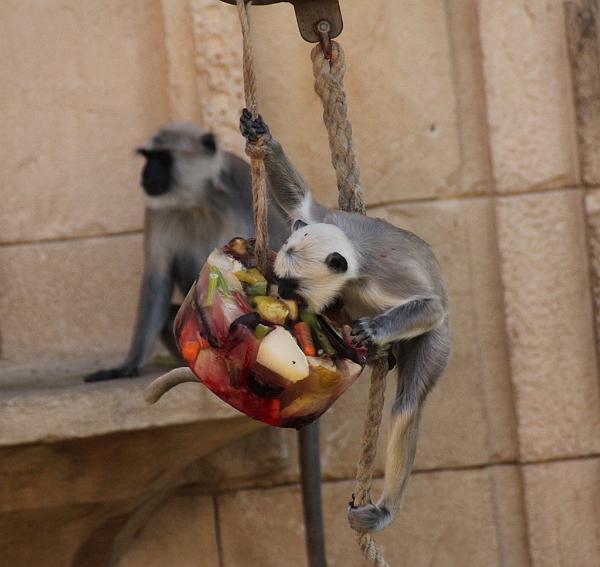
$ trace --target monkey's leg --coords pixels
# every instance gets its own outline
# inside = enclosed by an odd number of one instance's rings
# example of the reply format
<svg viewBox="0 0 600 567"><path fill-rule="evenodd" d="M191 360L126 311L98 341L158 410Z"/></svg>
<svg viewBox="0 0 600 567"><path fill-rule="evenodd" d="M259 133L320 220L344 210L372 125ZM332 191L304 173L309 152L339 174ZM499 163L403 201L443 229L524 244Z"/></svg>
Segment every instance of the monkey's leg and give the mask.
<svg viewBox="0 0 600 567"><path fill-rule="evenodd" d="M436 297L422 298L413 300L393 308L373 318L363 317L354 322L352 332L356 343L382 345L389 343L411 339L428 332L442 323L446 314L446 310L440 299Z"/></svg>
<svg viewBox="0 0 600 567"><path fill-rule="evenodd" d="M240 131L250 144L261 143L265 153L264 162L269 188L275 199L291 220L301 218L307 222L317 222L323 217L323 209L312 200L310 189L301 175L287 157L280 143L272 137L266 124L260 114L256 119L252 119L250 112L245 108L240 119Z"/></svg>
<svg viewBox="0 0 600 567"><path fill-rule="evenodd" d="M298 430L299 461L300 461L306 548L309 567L326 567L325 541L322 511L321 488L320 450L319 437L319 422L318 420Z"/></svg>
<svg viewBox="0 0 600 567"><path fill-rule="evenodd" d="M173 290L173 283L171 278L153 272L145 274L142 283L133 340L127 357L123 365L116 368L101 370L85 377L85 382L94 382L120 378L137 376L144 364L148 359L160 332L169 315L170 301Z"/></svg>
<svg viewBox="0 0 600 567"><path fill-rule="evenodd" d="M174 333L174 322L180 306L179 304L171 303L168 317L163 326L160 332L160 339L173 357L181 361L183 360L179 351L176 339Z"/></svg>
<svg viewBox="0 0 600 567"><path fill-rule="evenodd" d="M400 509L403 494L414 463L418 433L419 418L425 398L445 369L450 355L450 339L448 326L446 321L441 327L405 343L398 345L399 371L397 396L393 406L388 442L383 495L376 505L372 503L359 507L349 507L348 516L351 527L358 531L379 531L392 522Z"/></svg>

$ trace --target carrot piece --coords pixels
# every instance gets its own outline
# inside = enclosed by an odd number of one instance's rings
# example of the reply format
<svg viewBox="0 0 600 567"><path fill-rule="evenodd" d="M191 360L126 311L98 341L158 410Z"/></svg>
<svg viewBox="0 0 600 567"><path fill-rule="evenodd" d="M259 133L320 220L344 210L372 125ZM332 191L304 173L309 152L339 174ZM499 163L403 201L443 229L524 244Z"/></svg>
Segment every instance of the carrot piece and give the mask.
<svg viewBox="0 0 600 567"><path fill-rule="evenodd" d="M316 350L312 339L311 332L310 328L308 324L304 322L297 322L293 327L302 349L304 353L308 356L316 356Z"/></svg>

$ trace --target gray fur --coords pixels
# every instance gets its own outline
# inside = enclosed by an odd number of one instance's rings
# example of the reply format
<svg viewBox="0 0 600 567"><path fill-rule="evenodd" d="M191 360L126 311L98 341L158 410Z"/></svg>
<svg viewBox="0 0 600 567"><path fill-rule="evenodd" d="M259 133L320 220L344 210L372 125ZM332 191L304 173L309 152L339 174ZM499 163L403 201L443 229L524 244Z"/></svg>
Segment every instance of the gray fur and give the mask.
<svg viewBox="0 0 600 567"><path fill-rule="evenodd" d="M265 166L271 192L291 220L300 219L307 223L322 223L334 225L340 229L352 245L357 263L341 290L341 297L348 311L355 320L352 332L357 343L377 349L392 349L398 361L398 386L389 434L384 489L380 502L360 507L351 506L348 515L351 526L360 532L381 530L392 521L399 511L403 495L415 458L419 419L426 396L446 369L451 352L451 340L448 319L447 293L439 265L429 245L414 234L396 227L383 220L326 208L314 202L309 188L286 156L280 144L273 139L261 117L255 120L244 112L241 119L241 130L251 144L260 138L265 154ZM285 244L280 254L294 255L308 253L297 250L298 239L290 238L294 245ZM287 272L284 276L301 280L309 274ZM331 274L332 286L339 290L339 275ZM280 264L292 271L294 264L291 260ZM293 260L306 268L312 264ZM319 285L325 285L320 277Z"/></svg>
<svg viewBox="0 0 600 567"><path fill-rule="evenodd" d="M169 151L173 159L173 181L167 192L158 196L146 196L144 231L144 272L140 291L137 316L131 346L126 359L120 367L100 371L86 377L87 382L137 375L148 360L159 334L174 354L178 356L172 336L173 310L170 299L176 286L184 295L192 285L200 269L213 249L226 243L235 236L248 237L253 235L251 178L249 165L239 157L224 151L208 151L201 141L208 132L191 123L174 123L160 128L139 151ZM279 248L289 232L288 225L278 206L269 206L269 231L271 247Z"/></svg>

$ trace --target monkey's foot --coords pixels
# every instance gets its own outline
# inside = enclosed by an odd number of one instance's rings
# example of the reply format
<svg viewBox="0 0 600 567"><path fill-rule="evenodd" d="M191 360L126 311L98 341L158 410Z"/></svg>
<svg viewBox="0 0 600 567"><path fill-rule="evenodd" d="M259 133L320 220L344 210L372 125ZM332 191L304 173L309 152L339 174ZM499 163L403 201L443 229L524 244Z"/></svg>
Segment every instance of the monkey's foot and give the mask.
<svg viewBox="0 0 600 567"><path fill-rule="evenodd" d="M115 368L97 371L84 377L84 381L88 383L124 378L135 377L139 375L139 367L128 365L123 365L123 366Z"/></svg>
<svg viewBox="0 0 600 567"><path fill-rule="evenodd" d="M264 137L270 137L270 132L268 127L264 121L261 115L258 115L256 119L252 119L252 115L248 109L244 107L240 120L240 133L251 143L255 143Z"/></svg>
<svg viewBox="0 0 600 567"><path fill-rule="evenodd" d="M357 507L351 502L348 509L348 518L351 528L358 532L371 532L380 531L392 522L392 516L388 509L382 506L380 507L372 503L362 506Z"/></svg>

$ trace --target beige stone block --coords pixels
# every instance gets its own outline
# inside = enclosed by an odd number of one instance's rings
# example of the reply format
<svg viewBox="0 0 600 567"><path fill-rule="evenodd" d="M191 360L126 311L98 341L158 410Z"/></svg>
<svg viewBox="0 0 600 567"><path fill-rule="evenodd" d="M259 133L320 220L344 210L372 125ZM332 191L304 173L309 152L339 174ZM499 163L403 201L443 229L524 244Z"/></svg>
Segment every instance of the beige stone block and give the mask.
<svg viewBox="0 0 600 567"><path fill-rule="evenodd" d="M568 63L562 2L554 0L509 0L502 2L491 0L480 0L479 17L492 162L496 187L499 192L516 192L574 184L577 179L576 151L571 83Z"/></svg>
<svg viewBox="0 0 600 567"><path fill-rule="evenodd" d="M487 156L480 129L484 128L483 114L474 76L476 63L469 50L477 35L471 2L452 8L448 20L445 4L431 0L405 3L375 0L367 3L347 2L343 5L344 28L340 41L346 51L347 67L345 85L365 194L370 204L417 198L446 196L483 191L487 181ZM300 38L291 5L284 4L253 10L254 42L261 111L297 166L322 202L328 204L337 203L337 194L320 102L313 91L314 82L309 54L311 47ZM457 92L454 80L462 82ZM456 49L457 59L453 60L452 49Z"/></svg>
<svg viewBox="0 0 600 567"><path fill-rule="evenodd" d="M58 3L6 0L0 5L0 52L12 54L3 61L2 117L0 169L3 173L3 205L0 214L0 242L27 241L138 230L142 222L142 194L139 185L140 162L134 158L133 150L157 127L168 119L168 103L163 78L166 73L162 35L162 16L159 0L112 0L98 4L70 0Z"/></svg>
<svg viewBox="0 0 600 567"><path fill-rule="evenodd" d="M214 509L212 496L181 492L170 497L153 513L124 554L116 564L116 567L164 567L170 565L180 567L219 567L219 561Z"/></svg>
<svg viewBox="0 0 600 567"><path fill-rule="evenodd" d="M414 476L408 486L403 513L394 524L376 537L390 565L410 565L414 567L436 565L474 565L523 567L527 566L522 514L518 494L518 476L513 469L496 473L485 469L422 473ZM219 497L220 524L223 546L224 567L280 566L293 567L305 565L300 493L299 487L293 486L266 490L243 491ZM354 486L352 482L337 482L324 485L324 503L328 561L330 565L364 566L354 535L346 521L346 506ZM503 513L496 513L496 498L511 514L512 527L498 529ZM376 483L376 492L381 484Z"/></svg>
<svg viewBox="0 0 600 567"><path fill-rule="evenodd" d="M600 190L588 191L585 196L585 210L588 230L587 234L590 260L590 271L592 287L592 295L595 309L594 314L596 333L596 337L600 337Z"/></svg>
<svg viewBox="0 0 600 567"><path fill-rule="evenodd" d="M0 296L0 327L2 334L2 357L14 362L29 361L44 358L115 352L125 353L128 349L134 322L142 267L142 235L131 235L106 238L94 238L82 240L0 247L0 264L2 268L2 292Z"/></svg>
<svg viewBox="0 0 600 567"><path fill-rule="evenodd" d="M242 62L242 46L239 20L235 7L215 0L190 0L193 23L193 34L195 45L196 86L201 108L203 125L217 134L223 147L238 154L244 154L245 142L239 132L239 118L241 110L244 105Z"/></svg>
<svg viewBox="0 0 600 567"><path fill-rule="evenodd" d="M514 460L517 456L517 440L503 314L501 281L499 272L493 201L486 199L469 199L441 202L391 206L371 210L370 215L383 217L398 226L414 231L431 243L441 263L450 290L450 315L454 338L454 352L448 372L440 381L427 401L423 417L416 464L418 469L461 466ZM368 396L369 378L365 374L321 417L321 449L323 478L328 479L351 478L355 473ZM216 476L228 486L247 486L232 463L238 463L237 454L252 455L261 460L267 432L260 432L238 444L223 448L218 455L207 458L211 463L205 471L214 467ZM382 472L385 459L387 430L389 423L390 407L396 392L396 374L391 372L388 379L384 420L378 447L377 471ZM289 481L297 478L296 444L293 432L288 434L290 469L279 473L274 468L262 469L267 476L265 482Z"/></svg>
<svg viewBox="0 0 600 567"><path fill-rule="evenodd" d="M567 23L567 33L575 99L582 181L587 185L600 185L600 155L597 150L600 144L600 47L598 31L598 16L594 7L594 0L565 2L565 12Z"/></svg>
<svg viewBox="0 0 600 567"><path fill-rule="evenodd" d="M168 82L168 92L170 119L174 121L193 121L201 124L202 111L200 107L195 81L195 47L193 33L191 5L189 0L161 0L164 31L164 37Z"/></svg>
<svg viewBox="0 0 600 567"><path fill-rule="evenodd" d="M524 475L527 518L527 522L533 567L579 567L597 565L600 558L600 485L600 458L586 459L524 466Z"/></svg>
<svg viewBox="0 0 600 567"><path fill-rule="evenodd" d="M515 389L521 459L526 461L588 454L600 451L600 397L593 327L588 262L581 191L566 190L535 195L500 198L497 203L499 244L505 293L505 304L512 378Z"/></svg>

